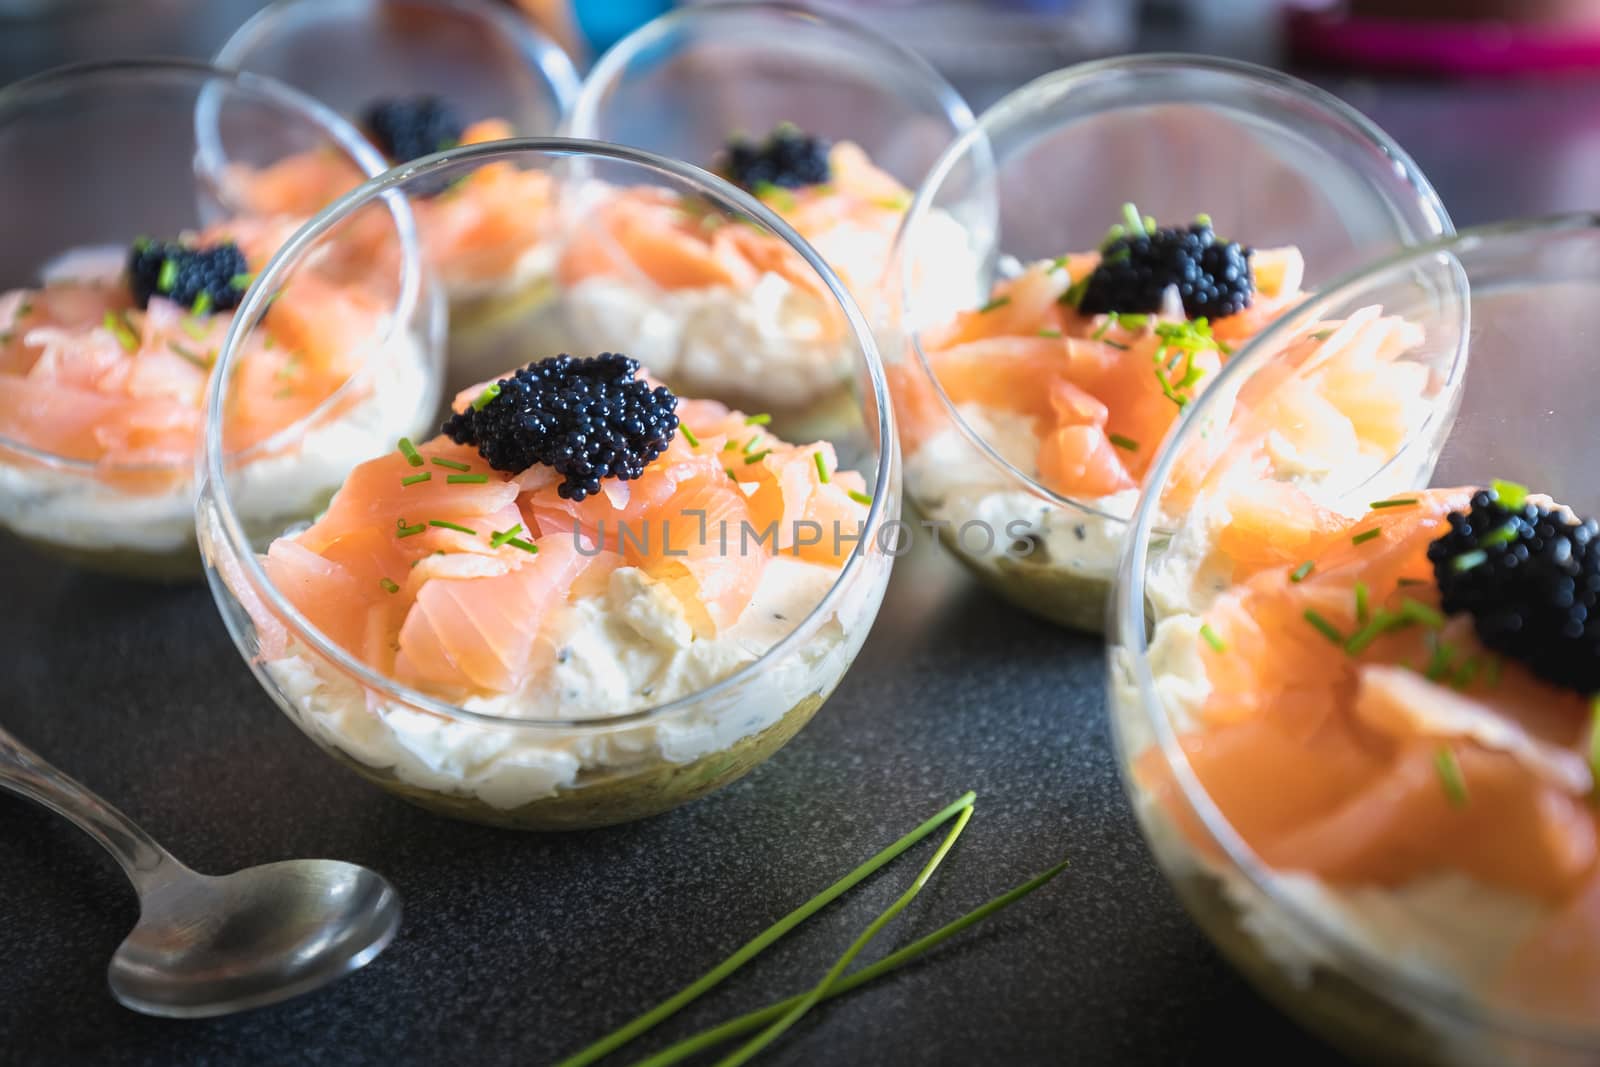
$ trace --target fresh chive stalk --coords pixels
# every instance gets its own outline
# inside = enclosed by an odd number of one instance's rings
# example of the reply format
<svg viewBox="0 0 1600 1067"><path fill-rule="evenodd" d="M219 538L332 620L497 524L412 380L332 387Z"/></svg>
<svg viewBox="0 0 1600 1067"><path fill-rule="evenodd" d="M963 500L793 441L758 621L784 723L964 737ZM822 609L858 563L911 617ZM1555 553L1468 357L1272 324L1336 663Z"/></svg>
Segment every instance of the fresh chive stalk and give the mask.
<svg viewBox="0 0 1600 1067"><path fill-rule="evenodd" d="M983 305L978 310L978 314L984 314L1008 305L1012 302L1011 296L1001 296L990 300Z"/></svg>
<svg viewBox="0 0 1600 1067"><path fill-rule="evenodd" d="M872 497L864 493L854 490L849 490L847 493L850 499L864 506L870 506L872 503Z"/></svg>
<svg viewBox="0 0 1600 1067"><path fill-rule="evenodd" d="M1418 502L1418 498L1401 498L1395 499L1371 502L1369 508L1376 509L1397 508L1415 506Z"/></svg>
<svg viewBox="0 0 1600 1067"><path fill-rule="evenodd" d="M1496 494L1498 501L1509 510L1516 511L1524 505L1529 492L1526 486L1511 481L1495 479L1491 483L1491 487Z"/></svg>
<svg viewBox="0 0 1600 1067"><path fill-rule="evenodd" d="M1460 808L1467 806L1470 798L1461 768L1453 749L1446 745L1441 747L1435 752L1434 764L1447 798L1453 807Z"/></svg>
<svg viewBox="0 0 1600 1067"><path fill-rule="evenodd" d="M1314 566L1314 561L1310 560L1306 560L1294 569L1289 576L1290 581L1297 584L1301 582L1312 573Z"/></svg>
<svg viewBox="0 0 1600 1067"><path fill-rule="evenodd" d="M513 537L507 539L504 543L510 546L531 554L537 554L539 550L538 546L530 542L519 537Z"/></svg>
<svg viewBox="0 0 1600 1067"><path fill-rule="evenodd" d="M157 291L164 294L171 293L176 284L178 273L178 269L176 261L172 259L167 259L162 262L156 285Z"/></svg>
<svg viewBox="0 0 1600 1067"><path fill-rule="evenodd" d="M483 484L488 482L488 473L449 474L446 478L447 484Z"/></svg>
<svg viewBox="0 0 1600 1067"><path fill-rule="evenodd" d="M1487 553L1479 548L1454 556L1450 564L1455 572L1465 572L1483 564L1487 561Z"/></svg>
<svg viewBox="0 0 1600 1067"><path fill-rule="evenodd" d="M419 453L409 438L402 437L398 443L398 449L412 467L420 467L424 465L423 457Z"/></svg>
<svg viewBox="0 0 1600 1067"><path fill-rule="evenodd" d="M471 528L446 520L440 520L434 519L428 521L427 526L450 530L468 535L476 536L477 531Z"/></svg>
<svg viewBox="0 0 1600 1067"><path fill-rule="evenodd" d="M691 447L699 447L699 441L696 436L689 428L686 424L680 423L680 430Z"/></svg>
<svg viewBox="0 0 1600 1067"><path fill-rule="evenodd" d="M1119 448L1132 452L1137 452L1140 446L1138 441L1120 434L1112 433L1107 435L1109 442Z"/></svg>
<svg viewBox="0 0 1600 1067"><path fill-rule="evenodd" d="M432 473L428 471L401 478L401 483L402 487L408 487L412 485L430 481L432 477Z"/></svg>
<svg viewBox="0 0 1600 1067"><path fill-rule="evenodd" d="M1381 535L1382 527L1374 527L1360 533L1353 535L1351 539L1352 544L1358 546L1375 539Z"/></svg>
<svg viewBox="0 0 1600 1067"><path fill-rule="evenodd" d="M430 461L436 466L456 471L465 472L470 471L470 464L465 463L441 457L430 457Z"/></svg>
<svg viewBox="0 0 1600 1067"><path fill-rule="evenodd" d="M825 484L830 483L830 477L823 454L819 451L813 453L814 462L817 470L820 483Z"/></svg>
<svg viewBox="0 0 1600 1067"><path fill-rule="evenodd" d="M489 385L473 400L471 405L474 410L481 411L501 393L501 385L497 382Z"/></svg>
<svg viewBox="0 0 1600 1067"><path fill-rule="evenodd" d="M1215 652L1222 653L1226 651L1226 645L1223 640L1208 623L1203 623L1199 630L1200 635Z"/></svg>
<svg viewBox="0 0 1600 1067"><path fill-rule="evenodd" d="M766 413L759 413L745 417L745 425L762 426L769 424L772 419L771 415Z"/></svg>
<svg viewBox="0 0 1600 1067"><path fill-rule="evenodd" d="M399 585L387 577L380 578L380 585L387 593L394 594L399 592Z"/></svg>
<svg viewBox="0 0 1600 1067"><path fill-rule="evenodd" d="M1059 339L1064 335L1059 329L1047 328L1038 331L1036 335L1042 338Z"/></svg>
<svg viewBox="0 0 1600 1067"><path fill-rule="evenodd" d="M490 541L491 547L497 548L520 535L524 527L519 523L504 531L496 531L492 533Z"/></svg>
<svg viewBox="0 0 1600 1067"><path fill-rule="evenodd" d="M1306 609L1303 615L1305 620L1333 643L1342 646L1346 644L1346 639L1336 626L1314 609Z"/></svg>
<svg viewBox="0 0 1600 1067"><path fill-rule="evenodd" d="M1401 611L1404 616L1416 622L1435 630L1442 629L1446 622L1445 616L1436 609L1412 598L1406 598L1401 604Z"/></svg>
<svg viewBox="0 0 1600 1067"><path fill-rule="evenodd" d="M745 465L750 465L758 462L770 455L772 450L766 449L753 454L747 455L744 460Z"/></svg>
<svg viewBox="0 0 1600 1067"><path fill-rule="evenodd" d="M1368 622L1370 593L1369 588L1364 582L1356 581L1354 588L1356 621L1359 625Z"/></svg>

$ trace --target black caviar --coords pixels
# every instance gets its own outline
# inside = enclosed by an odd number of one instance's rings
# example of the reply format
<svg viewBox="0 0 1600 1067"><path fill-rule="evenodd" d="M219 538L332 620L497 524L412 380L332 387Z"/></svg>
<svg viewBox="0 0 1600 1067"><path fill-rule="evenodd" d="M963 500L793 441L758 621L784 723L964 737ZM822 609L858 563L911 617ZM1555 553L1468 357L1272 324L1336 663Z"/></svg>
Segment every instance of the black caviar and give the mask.
<svg viewBox="0 0 1600 1067"><path fill-rule="evenodd" d="M653 386L637 377L639 362L622 354L606 353L590 358L575 358L564 354L537 362L492 385L481 400L446 420L441 432L457 443L474 446L493 469L516 474L540 463L551 467L564 477L557 490L562 498L580 501L599 491L602 478L634 479L667 448L678 427L677 398L665 386Z"/></svg>
<svg viewBox="0 0 1600 1067"><path fill-rule="evenodd" d="M194 307L198 303L213 309L230 309L237 306L250 282L249 265L243 253L235 243L228 241L205 247L189 247L177 242L140 239L130 249L127 268L129 289L136 305L145 309L152 297L158 295L187 307Z"/></svg>
<svg viewBox="0 0 1600 1067"><path fill-rule="evenodd" d="M1600 525L1593 519L1577 521L1562 513L1522 499L1503 500L1498 489L1485 489L1473 494L1468 510L1449 514L1450 531L1429 544L1428 554L1446 613L1469 612L1478 638L1487 647L1520 662L1546 681L1587 694L1600 691Z"/></svg>
<svg viewBox="0 0 1600 1067"><path fill-rule="evenodd" d="M425 94L411 97L382 98L369 105L363 120L366 130L376 146L392 163L400 164L457 146L466 127L455 110L443 97Z"/></svg>
<svg viewBox="0 0 1600 1067"><path fill-rule="evenodd" d="M829 143L818 137L807 135L791 124L784 124L777 127L764 142L756 143L739 136L730 139L723 154L721 171L734 184L753 191L766 185L795 189L830 181Z"/></svg>
<svg viewBox="0 0 1600 1067"><path fill-rule="evenodd" d="M1085 314L1124 313L1152 313L1161 310L1165 289L1176 285L1186 316L1216 320L1249 308L1255 290L1250 260L1253 251L1235 242L1218 240L1208 220L1199 221L1185 228L1167 227L1147 232L1123 233L1104 244L1099 264L1090 275L1077 308Z"/></svg>

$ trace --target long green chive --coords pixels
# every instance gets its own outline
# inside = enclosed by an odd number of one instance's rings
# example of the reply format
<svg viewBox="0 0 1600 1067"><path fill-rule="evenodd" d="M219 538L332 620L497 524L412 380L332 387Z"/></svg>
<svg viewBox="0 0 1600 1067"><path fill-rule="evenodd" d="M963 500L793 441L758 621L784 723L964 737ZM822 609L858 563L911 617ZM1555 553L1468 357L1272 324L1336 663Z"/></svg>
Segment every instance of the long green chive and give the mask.
<svg viewBox="0 0 1600 1067"><path fill-rule="evenodd" d="M127 323L118 313L109 310L104 313L103 324L105 329L110 331L121 347L130 352L137 351L140 342Z"/></svg>
<svg viewBox="0 0 1600 1067"><path fill-rule="evenodd" d="M814 460L820 483L825 484L830 483L830 477L823 454L819 451L813 453Z"/></svg>
<svg viewBox="0 0 1600 1067"><path fill-rule="evenodd" d="M472 401L471 405L474 410L481 411L501 393L501 385L497 382L489 385Z"/></svg>
<svg viewBox="0 0 1600 1067"><path fill-rule="evenodd" d="M1480 549L1475 549L1453 557L1451 565L1456 572L1464 572L1487 562L1487 553Z"/></svg>
<svg viewBox="0 0 1600 1067"><path fill-rule="evenodd" d="M1595 784L1590 792L1600 790L1600 695L1596 695L1590 699L1591 723L1588 751L1590 769Z"/></svg>
<svg viewBox="0 0 1600 1067"><path fill-rule="evenodd" d="M1111 433L1106 436L1112 445L1128 451L1135 452L1139 450L1139 442L1131 438L1115 433Z"/></svg>
<svg viewBox="0 0 1600 1067"><path fill-rule="evenodd" d="M680 423L680 430L691 447L699 447L699 441L695 435L686 424Z"/></svg>
<svg viewBox="0 0 1600 1067"><path fill-rule="evenodd" d="M429 459L434 465L452 470L465 472L470 470L470 464L435 456Z"/></svg>
<svg viewBox="0 0 1600 1067"><path fill-rule="evenodd" d="M1042 338L1059 339L1063 336L1062 332L1058 329L1046 328L1048 329L1042 329L1037 332L1037 336Z"/></svg>
<svg viewBox="0 0 1600 1067"><path fill-rule="evenodd" d="M234 274L229 280L229 286L234 289L242 291L247 290L254 280L255 275L251 273Z"/></svg>
<svg viewBox="0 0 1600 1067"><path fill-rule="evenodd" d="M1404 616L1414 621L1433 629L1442 629L1446 622L1445 616L1435 608L1409 597L1402 601L1401 611Z"/></svg>
<svg viewBox="0 0 1600 1067"><path fill-rule="evenodd" d="M1226 644L1208 623L1203 623L1199 631L1200 635L1215 652L1220 653L1226 651Z"/></svg>
<svg viewBox="0 0 1600 1067"><path fill-rule="evenodd" d="M767 413L760 413L746 416L745 425L762 426L769 424L772 419L771 415Z"/></svg>
<svg viewBox="0 0 1600 1067"><path fill-rule="evenodd" d="M445 520L439 520L436 519L427 521L428 526L450 530L468 535L476 536L476 530Z"/></svg>
<svg viewBox="0 0 1600 1067"><path fill-rule="evenodd" d="M1415 506L1418 502L1418 498L1402 498L1372 502L1369 506L1373 509L1379 509L1405 507Z"/></svg>
<svg viewBox="0 0 1600 1067"><path fill-rule="evenodd" d="M727 452L734 452L740 450L740 445L738 441L730 438L723 447L722 451Z"/></svg>
<svg viewBox="0 0 1600 1067"><path fill-rule="evenodd" d="M1072 283L1058 300L1059 304L1069 305L1075 308L1081 303L1083 297L1087 290L1091 274L1087 273L1083 277Z"/></svg>
<svg viewBox="0 0 1600 1067"><path fill-rule="evenodd" d="M196 297L189 312L196 318L203 318L209 313L213 306L213 300L208 291L202 290Z"/></svg>
<svg viewBox="0 0 1600 1067"><path fill-rule="evenodd" d="M209 367L208 362L192 350L176 341L168 340L168 347L176 354L182 358L200 368L205 369Z"/></svg>
<svg viewBox="0 0 1600 1067"><path fill-rule="evenodd" d="M1306 609L1303 615L1304 619L1324 636L1337 645L1343 646L1346 642L1346 638L1329 620L1313 609Z"/></svg>
<svg viewBox="0 0 1600 1067"><path fill-rule="evenodd" d="M1206 213L1200 213L1195 216L1195 225L1202 227L1212 227L1212 217Z"/></svg>
<svg viewBox="0 0 1600 1067"><path fill-rule="evenodd" d="M1434 764L1447 798L1452 806L1458 808L1465 807L1470 799L1462 771L1453 749L1446 745L1439 748L1435 754Z"/></svg>
<svg viewBox="0 0 1600 1067"><path fill-rule="evenodd" d="M1311 574L1314 568L1314 561L1310 560L1306 560L1290 572L1289 579L1292 582L1298 584Z"/></svg>
<svg viewBox="0 0 1600 1067"><path fill-rule="evenodd" d="M398 449L412 467L420 467L424 465L423 457L419 453L409 438L402 437L398 442Z"/></svg>
<svg viewBox="0 0 1600 1067"><path fill-rule="evenodd" d="M1484 534L1479 540L1480 545L1486 547L1507 543L1516 540L1518 535L1518 524L1512 520Z"/></svg>
<svg viewBox="0 0 1600 1067"><path fill-rule="evenodd" d="M1360 545L1375 539L1381 535L1382 527L1375 527L1352 536L1351 540L1353 545Z"/></svg>
<svg viewBox="0 0 1600 1067"><path fill-rule="evenodd" d="M432 477L432 473L424 470L423 472L402 478L401 483L402 487L408 487L412 485L430 481Z"/></svg>
<svg viewBox="0 0 1600 1067"><path fill-rule="evenodd" d="M482 472L466 474L449 474L446 479L447 484L483 484L488 482L488 475Z"/></svg>
<svg viewBox="0 0 1600 1067"><path fill-rule="evenodd" d="M895 918L913 902L936 871L964 831L973 813L973 807L969 806L960 812L945 838L908 888L873 920L837 960L815 987L781 1017L733 1053L719 1061L719 1067L737 1067L747 1062L789 1029L827 995L859 953Z"/></svg>
<svg viewBox="0 0 1600 1067"><path fill-rule="evenodd" d="M517 537L523 531L523 526L519 523L504 531L497 531L492 533L490 541L491 547L499 548L513 538Z"/></svg>
<svg viewBox="0 0 1600 1067"><path fill-rule="evenodd" d="M748 454L754 450L761 440L759 432L743 443L740 449L743 453Z"/></svg>
<svg viewBox="0 0 1600 1067"><path fill-rule="evenodd" d="M178 277L178 267L175 259L165 259L159 271L156 287L158 292L165 294L172 292Z"/></svg>
<svg viewBox="0 0 1600 1067"><path fill-rule="evenodd" d="M513 537L507 539L504 543L510 546L521 550L531 554L537 554L539 550L537 545L518 537Z"/></svg>
<svg viewBox="0 0 1600 1067"><path fill-rule="evenodd" d="M847 493L850 499L864 506L871 506L873 498L867 494L854 490L849 490Z"/></svg>
<svg viewBox="0 0 1600 1067"><path fill-rule="evenodd" d="M1446 642L1434 641L1428 661L1424 669L1424 676L1430 681L1439 681L1449 674L1454 663L1455 653L1455 648Z"/></svg>
<svg viewBox="0 0 1600 1067"><path fill-rule="evenodd" d="M1491 483L1491 487L1496 494L1498 501L1509 510L1515 511L1521 508L1525 503L1529 492L1526 486L1513 482L1499 479L1494 479Z"/></svg>
<svg viewBox="0 0 1600 1067"><path fill-rule="evenodd" d="M403 539L412 536L423 533L427 528L425 524L407 525L402 517L397 523L397 538Z"/></svg>
<svg viewBox="0 0 1600 1067"><path fill-rule="evenodd" d="M700 978L652 1009L559 1063L556 1067L585 1067L608 1055L660 1024L715 987L794 928L973 804L976 795L969 791L928 820L775 923Z"/></svg>
<svg viewBox="0 0 1600 1067"><path fill-rule="evenodd" d="M399 592L399 585L387 577L380 578L380 585L387 593L394 594Z"/></svg>
<svg viewBox="0 0 1600 1067"><path fill-rule="evenodd" d="M1047 884L1067 869L1068 863L1064 861L1059 864L871 965L840 979L823 997L825 1002L899 969L945 941ZM799 994L760 1010L748 1013L678 1042L642 1061L637 1067L669 1067L685 1058L766 1025L781 1017L804 999L805 994Z"/></svg>
<svg viewBox="0 0 1600 1067"><path fill-rule="evenodd" d="M744 460L745 465L750 465L758 462L770 455L772 450L768 449L746 456Z"/></svg>
<svg viewBox="0 0 1600 1067"><path fill-rule="evenodd" d="M1379 637L1387 633L1408 627L1417 621L1400 613L1379 609L1366 624L1349 638L1345 645L1345 651L1352 656L1360 654Z"/></svg>
<svg viewBox="0 0 1600 1067"><path fill-rule="evenodd" d="M979 314L987 313L1010 304L1013 299L1009 296L1002 296L990 300L978 309Z"/></svg>
<svg viewBox="0 0 1600 1067"><path fill-rule="evenodd" d="M1354 586L1356 620L1360 625L1368 621L1370 593L1368 586L1363 582L1357 581Z"/></svg>
<svg viewBox="0 0 1600 1067"><path fill-rule="evenodd" d="M1134 204L1130 202L1124 204L1122 208L1123 224L1129 234L1141 235L1146 233L1144 221Z"/></svg>
<svg viewBox="0 0 1600 1067"><path fill-rule="evenodd" d="M1451 680L1451 686L1459 690L1463 690L1469 687L1475 679L1481 667L1481 662L1479 658L1474 656L1468 656L1454 674Z"/></svg>

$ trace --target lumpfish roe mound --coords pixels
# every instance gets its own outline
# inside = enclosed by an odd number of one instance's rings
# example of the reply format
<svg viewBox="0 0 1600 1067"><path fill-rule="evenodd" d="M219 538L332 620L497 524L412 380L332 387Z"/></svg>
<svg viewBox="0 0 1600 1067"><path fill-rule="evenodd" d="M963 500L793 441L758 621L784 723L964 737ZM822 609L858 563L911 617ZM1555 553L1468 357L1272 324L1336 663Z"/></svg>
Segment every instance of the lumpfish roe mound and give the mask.
<svg viewBox="0 0 1600 1067"><path fill-rule="evenodd" d="M1475 492L1467 511L1449 514L1450 531L1430 544L1428 554L1446 613L1470 612L1477 635L1487 647L1519 661L1548 682L1587 694L1600 692L1600 525L1593 518L1579 522L1563 513L1523 500L1504 501L1495 489Z"/></svg>
<svg viewBox="0 0 1600 1067"><path fill-rule="evenodd" d="M399 164L457 146L460 142L465 126L454 108L442 97L435 95L420 95L415 97L378 99L370 105L364 116L364 125L374 143L392 163Z"/></svg>
<svg viewBox="0 0 1600 1067"><path fill-rule="evenodd" d="M479 401L446 420L441 432L457 443L474 446L493 469L515 474L542 463L564 476L557 490L562 498L579 501L599 491L602 478L638 479L647 465L665 451L678 427L677 399L668 389L637 378L638 362L622 354L606 353L590 358L575 358L564 354L532 364L489 387Z"/></svg>
<svg viewBox="0 0 1600 1067"><path fill-rule="evenodd" d="M145 309L153 296L161 296L186 307L192 307L199 303L214 309L230 309L237 306L249 284L249 265L242 251L231 241L203 248L189 248L180 243L142 239L134 243L130 252L127 271L130 292L137 306Z"/></svg>
<svg viewBox="0 0 1600 1067"><path fill-rule="evenodd" d="M765 142L758 144L740 137L731 138L724 153L723 172L734 183L748 190L755 190L764 185L797 188L827 183L830 179L829 143L821 138L807 135L792 125L785 124L776 128Z"/></svg>
<svg viewBox="0 0 1600 1067"><path fill-rule="evenodd" d="M1127 313L1153 313L1162 309L1164 292L1170 286L1176 286L1186 315L1191 319L1203 317L1216 320L1249 308L1254 292L1254 281L1249 259L1253 251L1235 242L1219 242L1209 222L1198 222L1186 228L1164 227L1150 232L1125 233L1110 240L1103 248L1100 262L1089 278L1078 308L1084 314Z"/></svg>

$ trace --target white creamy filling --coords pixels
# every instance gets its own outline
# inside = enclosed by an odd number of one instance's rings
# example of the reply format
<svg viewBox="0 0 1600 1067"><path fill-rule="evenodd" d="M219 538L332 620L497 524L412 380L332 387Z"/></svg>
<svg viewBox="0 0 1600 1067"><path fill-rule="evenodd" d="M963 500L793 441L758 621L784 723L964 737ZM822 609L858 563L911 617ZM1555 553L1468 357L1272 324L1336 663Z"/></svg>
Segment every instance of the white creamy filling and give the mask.
<svg viewBox="0 0 1600 1067"><path fill-rule="evenodd" d="M553 276L560 257L560 248L555 241L541 241L524 250L509 269L482 276L472 276L459 271L452 271L448 262L439 271L452 311L459 311L461 307L512 295L547 284Z"/></svg>
<svg viewBox="0 0 1600 1067"><path fill-rule="evenodd" d="M288 451L247 462L230 475L230 493L244 522L308 514L323 504L357 463L390 449L397 437L417 431L436 408L438 387L418 339L405 334L386 344L369 394L333 420L314 427ZM194 543L194 483L189 469L166 489L154 492L127 491L82 472L0 461L0 521L21 536L76 549L166 553L181 550Z"/></svg>
<svg viewBox="0 0 1600 1067"><path fill-rule="evenodd" d="M580 775L690 762L762 731L808 697L829 692L855 657L882 592L882 582L859 583L805 643L751 677L733 691L671 716L618 727L530 727L518 719L582 719L628 714L702 691L759 658L808 616L839 576L835 568L779 556L768 561L756 592L736 623L711 638L695 637L677 600L635 567L612 573L606 593L575 601L557 639L554 665L530 677L516 693L471 698L462 707L506 720L504 725L438 717L368 693L340 672L318 668L319 658L291 643L289 654L265 664L297 722L321 742L417 788L477 798L497 808L511 809L581 785Z"/></svg>

